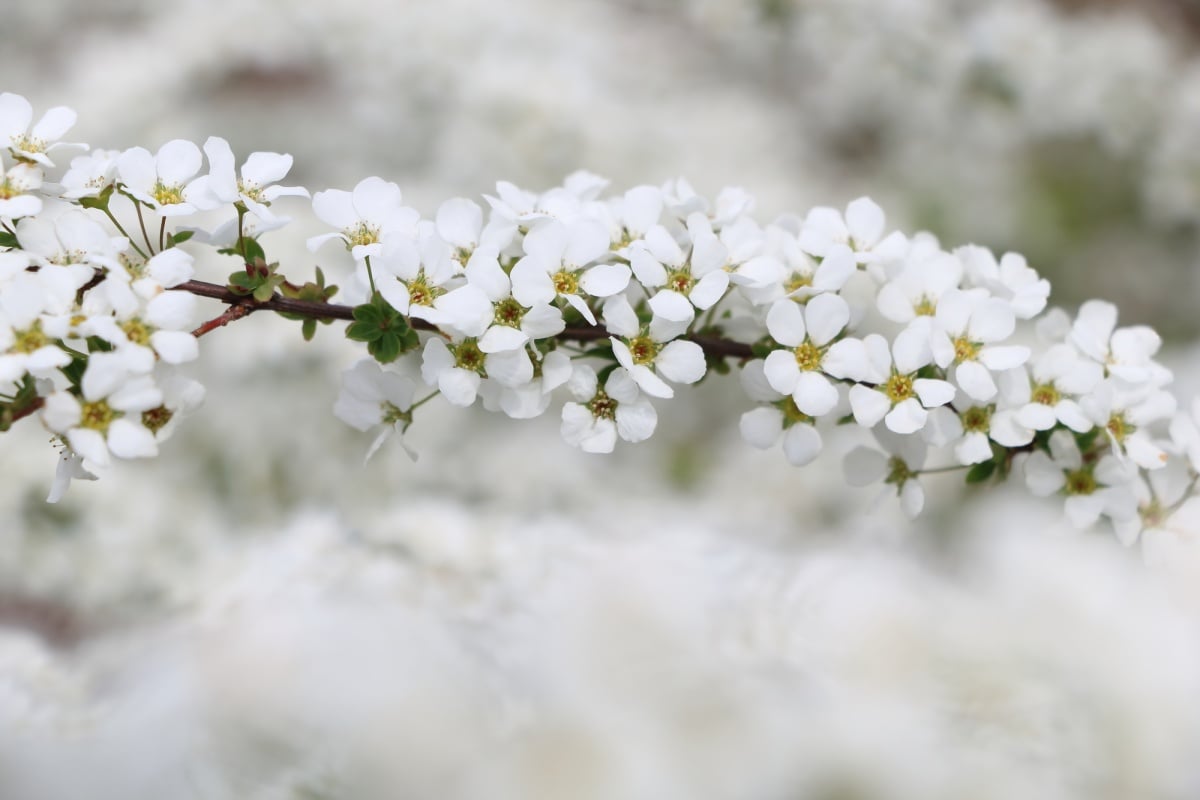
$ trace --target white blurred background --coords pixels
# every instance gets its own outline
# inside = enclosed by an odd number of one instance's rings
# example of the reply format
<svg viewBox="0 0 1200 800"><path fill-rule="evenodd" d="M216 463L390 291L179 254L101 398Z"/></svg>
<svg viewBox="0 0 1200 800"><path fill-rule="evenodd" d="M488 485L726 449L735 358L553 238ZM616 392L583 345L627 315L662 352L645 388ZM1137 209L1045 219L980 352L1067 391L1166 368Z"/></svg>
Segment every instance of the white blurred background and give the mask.
<svg viewBox="0 0 1200 800"><path fill-rule="evenodd" d="M0 451L0 798L764 798L1194 798L1200 790L1200 639L1196 622L1195 513L1179 516L1164 569L1150 569L1106 534L1068 534L1057 507L1015 491L961 492L954 477L930 479L928 512L910 526L893 501L844 487L836 451L803 471L739 443L735 419L747 406L732 379L711 379L664 410L655 439L607 458L589 457L559 442L556 417L524 423L430 405L409 434L419 462L392 446L363 468L366 441L331 416L338 372L358 355L330 326L306 347L295 324L255 317L208 336L199 368L209 400L150 464L123 464L95 484L76 484L61 505L44 504L56 455L36 425L16 426ZM1195 394L1200 203L1200 17L1190 1L1053 3L1018 0L509 0L505 1L57 0L5 9L4 84L42 109L63 103L80 112L71 138L110 149L224 135L240 155L256 149L294 153L292 181L317 191L381 174L427 216L447 197L479 195L501 179L539 190L584 167L624 187L685 176L706 195L736 184L756 194L758 219L871 194L897 227L1026 253L1067 308L1091 296L1117 301L1124 323L1150 322L1167 336L1182 398ZM313 217L296 201L294 226L267 237L269 252L302 278L317 264L344 280L346 263L303 249ZM201 276L220 281L230 266L212 261Z"/></svg>

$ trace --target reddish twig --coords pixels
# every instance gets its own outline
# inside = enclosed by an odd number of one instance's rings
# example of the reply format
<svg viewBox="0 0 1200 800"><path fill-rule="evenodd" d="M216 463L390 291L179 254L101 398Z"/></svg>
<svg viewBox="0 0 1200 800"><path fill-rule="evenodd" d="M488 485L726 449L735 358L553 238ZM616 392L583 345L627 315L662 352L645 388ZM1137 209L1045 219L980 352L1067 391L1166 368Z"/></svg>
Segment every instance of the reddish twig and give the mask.
<svg viewBox="0 0 1200 800"><path fill-rule="evenodd" d="M220 315L204 323L191 332L198 339L206 334L235 320L249 316L255 309L254 305L243 303L238 303L231 306Z"/></svg>

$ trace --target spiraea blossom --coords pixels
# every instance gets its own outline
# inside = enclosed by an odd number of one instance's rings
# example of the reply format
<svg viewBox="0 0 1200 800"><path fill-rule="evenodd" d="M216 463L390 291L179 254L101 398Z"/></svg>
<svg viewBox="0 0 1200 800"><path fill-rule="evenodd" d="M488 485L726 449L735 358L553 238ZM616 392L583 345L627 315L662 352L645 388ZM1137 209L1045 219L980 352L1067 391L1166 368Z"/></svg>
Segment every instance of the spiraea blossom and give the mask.
<svg viewBox="0 0 1200 800"><path fill-rule="evenodd" d="M1060 494L1070 520L1083 525L1107 518L1129 543L1144 525L1161 531L1167 511L1155 492L1159 470L1193 480L1200 472L1200 425L1175 411L1170 372L1154 360L1161 341L1147 326L1117 327L1114 305L1086 302L1075 318L1045 308L1049 285L1020 255L971 246L947 250L932 234L889 232L883 210L868 198L780 217L765 226L753 218L754 197L733 187L709 201L681 179L605 197L608 181L583 171L542 192L500 182L485 204L461 197L443 203L430 220L403 204L399 185L376 175L348 190L317 191L310 200L317 217L334 230L306 237L310 250L340 239L350 256L322 249L316 280L301 281L266 253L263 233L289 225L275 207L307 193L277 186L293 165L286 153L254 152L239 170L225 140L167 142L155 155L140 147L79 157L59 176L43 157L68 116L57 110L31 130L23 104L5 100L14 110L0 215L0 425L39 418L64 452L53 494L114 459L148 456L204 394L178 367L202 355L198 339L251 313L275 312L300 323L306 339L334 320L353 320L344 333L372 356L347 370L334 411L352 427L380 430L369 451L412 424L419 409L434 398L526 419L559 410L564 440L593 453L648 439L680 389L740 368L743 388L756 407L744 411L738 427L751 445L765 449L781 444L785 460L799 466L819 459L829 436L867 435L883 446L852 449L846 475L855 485L885 480L910 516L924 506L923 474L962 470L970 483L1003 479L1019 469L1035 494ZM192 260L207 246L232 259L225 285L195 279ZM210 235L177 225L178 218L200 208L235 218ZM324 279L340 270L350 278L344 291ZM42 137L46 146L18 143L11 136ZM113 194L135 201L109 205Z"/></svg>

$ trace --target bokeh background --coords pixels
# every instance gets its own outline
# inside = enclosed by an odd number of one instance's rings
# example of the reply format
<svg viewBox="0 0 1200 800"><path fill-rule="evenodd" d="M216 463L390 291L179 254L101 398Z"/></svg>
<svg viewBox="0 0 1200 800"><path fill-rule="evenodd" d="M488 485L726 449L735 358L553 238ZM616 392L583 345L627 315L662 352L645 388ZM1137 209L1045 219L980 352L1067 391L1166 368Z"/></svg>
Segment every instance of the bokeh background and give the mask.
<svg viewBox="0 0 1200 800"><path fill-rule="evenodd" d="M420 461L391 446L364 467L365 439L332 418L338 372L358 356L330 327L305 347L296 325L256 316L207 337L196 375L209 387L209 400L150 464L123 464L95 484L77 483L60 505L44 504L56 455L32 423L4 435L0 466L0 798L712 797L716 798L1193 797L1200 791L1200 636L1196 623L1196 514L1184 509L1166 553L1152 569L1104 533L1066 532L1056 503L1028 500L1020 488L968 493L951 477L929 480L929 510L911 526L892 501L843 486L835 443L819 463L801 471L739 442L735 418L748 407L733 380L710 380L663 409L655 438L606 458L589 457L559 442L556 417L525 423L431 405L408 435ZM498 179L540 190L582 167L611 178L615 190L684 176L707 195L733 184L753 192L759 220L871 194L898 228L1025 253L1067 309L1092 296L1118 302L1124 323L1153 323L1164 335L1185 403L1200 387L1195 345L1200 330L1200 9L1193 1L905 0L404 0L108 0L55 0L4 9L3 90L80 112L70 138L109 149L223 135L240 155L258 149L294 153L293 184L347 189L367 174L393 179L426 216L444 199L490 191ZM308 254L302 239L320 228L303 202L292 203L294 225L264 240L291 275L348 274L340 253ZM200 273L219 281L230 266L210 259Z"/></svg>

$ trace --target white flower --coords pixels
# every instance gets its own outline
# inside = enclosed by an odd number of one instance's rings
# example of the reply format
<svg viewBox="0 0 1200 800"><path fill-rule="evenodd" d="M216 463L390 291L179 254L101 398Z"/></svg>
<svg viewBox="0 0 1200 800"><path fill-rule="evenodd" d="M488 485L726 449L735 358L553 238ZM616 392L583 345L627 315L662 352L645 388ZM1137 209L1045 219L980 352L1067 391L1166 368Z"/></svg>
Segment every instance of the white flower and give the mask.
<svg viewBox="0 0 1200 800"><path fill-rule="evenodd" d="M539 416L548 409L553 391L567 383L572 374L573 368L570 357L556 349L533 361L533 378L527 382L514 386L506 386L495 381L488 381L483 384L481 391L494 387L495 391L490 393L495 398L494 405L512 419L529 419ZM484 399L487 404L490 395L485 394ZM494 406L488 405L490 411Z"/></svg>
<svg viewBox="0 0 1200 800"><path fill-rule="evenodd" d="M933 316L937 311L941 298L950 291L958 287L962 276L962 264L952 255L939 250L931 254L918 254L908 258L899 274L881 287L877 296L877 307L884 317L897 323L907 323L919 316Z"/></svg>
<svg viewBox="0 0 1200 800"><path fill-rule="evenodd" d="M628 371L619 367L612 371L601 389L595 371L589 365L577 365L568 383L568 387L578 402L568 402L563 406L561 432L565 441L587 452L608 453L613 451L617 438L633 443L649 439L657 426L657 413L648 399L643 396Z"/></svg>
<svg viewBox="0 0 1200 800"><path fill-rule="evenodd" d="M437 316L434 310L435 301L447 292L445 286L455 277L456 263L452 260L449 245L434 233L426 233L416 243L404 237L391 237L384 242L381 251L373 258L372 265L378 291L388 303L400 313L410 317L431 320ZM367 284L365 270L360 267L360 283Z"/></svg>
<svg viewBox="0 0 1200 800"><path fill-rule="evenodd" d="M384 239L393 235L414 238L419 215L415 210L402 204L401 189L394 183L373 176L361 180L352 191L328 190L315 193L312 203L314 212L321 221L338 229L338 232L310 237L307 241L308 249L314 252L327 241L341 238L356 260L377 255L381 250Z"/></svg>
<svg viewBox="0 0 1200 800"><path fill-rule="evenodd" d="M1136 473L1113 455L1105 455L1097 461L1089 460L1085 461L1073 436L1069 431L1059 430L1052 433L1049 442L1050 454L1039 450L1030 455L1023 466L1027 485L1035 495L1045 497L1059 492L1066 495L1065 507L1068 518L1076 528L1087 528L1094 524L1101 515L1107 515L1116 522L1127 522L1137 516L1137 502L1132 485Z"/></svg>
<svg viewBox="0 0 1200 800"><path fill-rule="evenodd" d="M145 148L135 147L125 151L118 157L117 170L125 191L163 216L168 217L188 215L197 212L197 207L193 202L191 182L202 166L201 150L193 142L179 139L167 142L153 155Z"/></svg>
<svg viewBox="0 0 1200 800"><path fill-rule="evenodd" d="M854 253L846 245L834 245L819 262L801 249L796 238L792 233L777 226L769 226L767 230L767 252L779 258L785 266L786 271L780 281L783 290L787 296L801 300L816 294L840 291L857 269Z"/></svg>
<svg viewBox="0 0 1200 800"><path fill-rule="evenodd" d="M1045 308L1050 291L1050 285L1048 281L1039 277L1036 271L1028 266L1024 257L1019 254L1010 252L1003 255L998 264L994 255L989 249L974 245L957 248L954 252L961 260L964 266L966 278L970 285L986 289L993 295L999 297L1009 303L1018 319L1028 320L1038 315Z"/></svg>
<svg viewBox="0 0 1200 800"><path fill-rule="evenodd" d="M1171 380L1171 372L1151 360L1161 345L1161 339L1155 331L1147 326L1135 326L1115 329L1118 310L1113 304L1093 299L1082 305L1070 333L1070 341L1085 355L1103 366L1107 373L1131 384L1152 383L1156 386L1163 386Z"/></svg>
<svg viewBox="0 0 1200 800"><path fill-rule="evenodd" d="M799 409L792 398L773 389L764 372L764 361L755 359L744 366L740 376L744 388L752 399L768 404L743 413L739 421L739 429L745 441L760 449L770 449L782 439L785 456L790 463L796 466L803 466L811 462L820 454L823 444L812 417Z"/></svg>
<svg viewBox="0 0 1200 800"><path fill-rule="evenodd" d="M1082 396L1092 391L1103 377L1100 365L1079 356L1074 348L1065 343L1053 346L1034 361L1030 370L1022 367L1007 371L1000 376L1001 389L1012 402L1019 405L1018 420L1022 425L1037 430L1049 430L1059 422L1077 432L1085 432L1094 426L1073 396Z"/></svg>
<svg viewBox="0 0 1200 800"><path fill-rule="evenodd" d="M607 301L604 310L605 323L610 335L613 351L619 363L629 371L632 378L643 391L654 397L669 398L674 397L674 391L663 379L677 383L690 384L699 381L707 371L703 350L694 342L683 340L670 341L675 336L665 334L654 325L642 326L627 299L620 294Z"/></svg>
<svg viewBox="0 0 1200 800"><path fill-rule="evenodd" d="M1167 453L1150 437L1148 427L1156 422L1170 418L1176 410L1176 399L1167 392L1153 389L1132 390L1118 380L1110 378L1103 381L1090 393L1080 399L1080 405L1093 423L1104 431L1112 445L1113 453L1123 459L1126 455L1141 468L1151 470L1162 468L1167 463Z"/></svg>
<svg viewBox="0 0 1200 800"><path fill-rule="evenodd" d="M18 159L36 162L45 167L54 167L53 162L45 155L50 151L63 146L83 146L64 143L58 141L76 122L77 114L67 107L54 107L45 112L38 122L30 127L33 120L33 109L28 100L22 96L4 92L0 97L0 147L8 147Z"/></svg>
<svg viewBox="0 0 1200 800"><path fill-rule="evenodd" d="M856 261L861 264L875 264L883 268L903 257L908 240L898 231L884 236L886 218L881 208L869 198L861 197L848 204L844 215L832 207L814 207L805 218L799 237L799 245L805 251L815 256L824 257L830 254L838 244L845 245L855 252Z"/></svg>
<svg viewBox="0 0 1200 800"><path fill-rule="evenodd" d="M268 207L272 201L284 196L310 197L308 191L302 187L287 187L274 185L288 174L293 164L292 155L269 152L252 152L239 171L235 169L235 160L231 147L225 139L213 136L204 143L204 151L209 160L210 172L193 182L191 190L197 204L205 208L216 208L226 204L241 203L259 218L271 223L277 219Z"/></svg>
<svg viewBox="0 0 1200 800"><path fill-rule="evenodd" d="M580 219L567 224L552 219L535 225L524 238L523 245L526 256L518 261L511 271L512 296L525 306L551 303L556 296L563 298L591 324L596 325L595 315L582 295L605 298L623 291L629 283L632 270L624 264L600 264L585 270L586 266L609 253L610 240L603 225L593 220Z"/></svg>
<svg viewBox="0 0 1200 800"><path fill-rule="evenodd" d="M478 394L482 378L487 377L507 386L516 387L525 384L533 379L534 370L528 354L522 349L483 354L475 338L466 338L448 342L438 337L428 339L423 351L421 373L426 384L437 388L450 404L463 407L473 404Z"/></svg>
<svg viewBox="0 0 1200 800"><path fill-rule="evenodd" d="M664 207L663 193L660 188L648 185L642 185L627 190L622 197L610 199L604 208L609 231L609 245L615 251L622 251L632 243L643 239L647 232L660 222Z"/></svg>
<svg viewBox="0 0 1200 800"><path fill-rule="evenodd" d="M191 332L196 314L196 296L183 291L162 291L151 298L144 306L131 312L117 311L110 313L108 309L98 309L75 327L84 336L97 336L122 351L126 348L138 348L149 349L166 363L179 364L194 360L198 357L198 342ZM141 357L153 362L153 355Z"/></svg>
<svg viewBox="0 0 1200 800"><path fill-rule="evenodd" d="M63 265L80 264L100 266L122 274L126 273L120 256L129 246L128 239L111 236L104 227L82 210L71 209L55 215L48 214L20 220L16 230L22 249L31 255L39 265ZM92 277L92 269L84 269L81 273L84 283Z"/></svg>
<svg viewBox="0 0 1200 800"><path fill-rule="evenodd" d="M650 298L649 304L655 315L669 321L687 325L694 319L696 309L706 310L714 305L724 294L729 284L729 275L722 269L726 254L714 236L701 240L700 248L693 247L689 256L685 254L679 244L665 228L659 225L648 231L643 241L630 249L631 266L638 279L647 289L664 287Z"/></svg>
<svg viewBox="0 0 1200 800"><path fill-rule="evenodd" d="M1015 319L1010 305L979 290L965 291L950 289L938 304L931 336L931 346L935 362L943 369L953 367L952 380L969 396L976 401L987 402L997 394L997 386L991 374L1023 365L1030 356L1029 348L1022 346L999 346L995 344L1011 336L1015 327Z"/></svg>
<svg viewBox="0 0 1200 800"><path fill-rule="evenodd" d="M927 325L912 324L899 334L890 348L885 338L877 334L870 334L862 340L870 367L868 382L875 385L871 387L859 383L851 387L849 398L856 423L869 428L883 420L889 430L899 434L915 433L923 428L928 418L927 409L948 403L954 396L954 386L943 380L916 377L916 371L932 362L932 356L928 343L929 333Z"/></svg>
<svg viewBox="0 0 1200 800"><path fill-rule="evenodd" d="M500 265L494 252L480 247L472 255L466 270L467 284L440 296L434 303L435 314L430 317L436 324L443 325L467 337L478 337L478 347L486 354L520 350L530 341L556 336L564 330L565 324L561 310L545 302L535 303L528 307L512 295L512 281Z"/></svg>
<svg viewBox="0 0 1200 800"><path fill-rule="evenodd" d="M516 226L494 215L484 227L482 210L478 204L468 198L453 198L442 203L436 214L435 229L438 236L452 248L451 257L461 268L465 267L476 248L482 246L501 253L508 247L516 233Z"/></svg>
<svg viewBox="0 0 1200 800"><path fill-rule="evenodd" d="M911 519L919 515L925 504L925 493L919 477L927 456L928 448L919 437L907 436L896 436L885 431L876 431L875 436L886 452L863 446L856 447L847 454L843 463L843 472L848 484L855 486L867 486L882 480L886 484L895 486L904 513Z"/></svg>
<svg viewBox="0 0 1200 800"><path fill-rule="evenodd" d="M65 172L60 182L63 188L62 198L75 199L97 196L115 183L117 175L117 163L121 151L97 149L87 154L74 157L71 161L69 169Z"/></svg>
<svg viewBox="0 0 1200 800"><path fill-rule="evenodd" d="M64 332L50 329L54 321L45 315L47 311L61 313L65 304L69 303L78 285L66 268L51 266L40 269L37 273L21 272L4 284L0 293L0 386L18 382L27 374L40 378L50 377L55 371L71 362L71 357L54 342Z"/></svg>
<svg viewBox="0 0 1200 800"><path fill-rule="evenodd" d="M43 200L33 193L42 187L43 179L41 168L20 162L10 168L5 168L4 155L0 152L0 218L13 219L32 216L42 212Z"/></svg>
<svg viewBox="0 0 1200 800"><path fill-rule="evenodd" d="M1191 414L1179 413L1175 414L1170 423L1169 430L1173 452L1187 458L1193 472L1200 473L1200 396L1192 399Z"/></svg>
<svg viewBox="0 0 1200 800"><path fill-rule="evenodd" d="M55 477L46 500L47 503L58 503L66 493L72 480L96 480L97 476L88 471L85 467L83 458L64 446L57 464Z"/></svg>
<svg viewBox="0 0 1200 800"><path fill-rule="evenodd" d="M389 369L385 371L373 358L364 358L342 372L341 386L333 411L339 419L358 430L365 432L377 426L382 426L368 450L365 460L369 460L372 456L393 432L403 434L412 421L411 409L417 384L413 376ZM415 461L416 456L400 439L404 448Z"/></svg>
<svg viewBox="0 0 1200 800"><path fill-rule="evenodd" d="M772 351L765 360L764 374L771 387L781 394L790 395L799 411L810 416L820 416L829 412L838 402L838 391L825 374L844 379L857 371L861 344L848 340L832 343L849 322L850 310L845 300L836 294L826 293L811 298L803 308L785 297L773 304L767 315L767 327L773 339L789 349Z"/></svg>
<svg viewBox="0 0 1200 800"><path fill-rule="evenodd" d="M85 391L82 398L61 390L47 397L41 413L43 421L50 430L63 435L72 450L96 466L103 467L110 463L110 454L119 458L151 457L158 454L155 436L142 424L141 414L162 405L162 393L149 376L141 376L127 381L107 393L95 394ZM88 370L93 369L90 360Z"/></svg>

